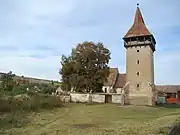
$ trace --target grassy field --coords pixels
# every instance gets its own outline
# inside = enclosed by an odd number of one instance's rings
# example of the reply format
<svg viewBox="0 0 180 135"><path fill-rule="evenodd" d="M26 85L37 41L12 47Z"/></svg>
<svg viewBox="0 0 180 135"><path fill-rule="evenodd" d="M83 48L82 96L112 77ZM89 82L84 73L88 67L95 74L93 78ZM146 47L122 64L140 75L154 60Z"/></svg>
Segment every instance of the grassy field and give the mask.
<svg viewBox="0 0 180 135"><path fill-rule="evenodd" d="M180 115L180 108L158 107L152 107L128 106L120 107L119 105L111 104L99 104L95 105L75 104L68 104L67 107L48 111L44 111L37 113L32 113L28 115L29 122L24 127L7 129L3 134L22 135L159 135L163 135L167 134L168 127L172 125Z"/></svg>

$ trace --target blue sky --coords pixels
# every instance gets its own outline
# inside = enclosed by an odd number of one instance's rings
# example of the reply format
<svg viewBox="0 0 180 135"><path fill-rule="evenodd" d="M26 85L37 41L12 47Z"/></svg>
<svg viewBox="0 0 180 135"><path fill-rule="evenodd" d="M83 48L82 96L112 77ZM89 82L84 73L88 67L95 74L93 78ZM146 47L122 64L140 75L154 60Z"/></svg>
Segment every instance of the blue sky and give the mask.
<svg viewBox="0 0 180 135"><path fill-rule="evenodd" d="M7 72L12 70L15 74L34 77L57 80L60 78L58 73L60 65L60 59L62 54L68 55L71 51L71 48L76 46L77 43L85 41L103 42L106 47L110 49L112 58L110 64L111 67L118 67L120 72L125 72L125 50L122 38L133 23L136 7L136 3L140 3L140 8L147 26L154 35L157 42L155 56L155 84L180 84L180 16L179 18L180 10L180 0L157 0L108 0L0 0L0 72Z"/></svg>

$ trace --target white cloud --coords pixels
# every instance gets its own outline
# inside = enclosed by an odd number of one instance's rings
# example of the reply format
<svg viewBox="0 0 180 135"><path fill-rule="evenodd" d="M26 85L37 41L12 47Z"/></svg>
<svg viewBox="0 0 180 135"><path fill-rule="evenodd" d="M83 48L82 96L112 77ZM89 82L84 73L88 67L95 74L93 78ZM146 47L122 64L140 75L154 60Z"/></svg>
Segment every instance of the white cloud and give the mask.
<svg viewBox="0 0 180 135"><path fill-rule="evenodd" d="M176 0L172 2L167 0L156 0L146 1L140 0L136 1L132 0L126 0L122 1L118 0L111 1L107 0L58 0L18 0L14 1L10 0L0 1L0 62L3 63L0 67L0 71L7 71L11 70L15 73L38 77L55 79L59 79L58 72L60 64L60 56L63 54L69 54L72 48L78 43L87 40L91 40L97 42L102 41L112 52L110 65L114 67L120 67L119 72L125 72L125 50L123 44L122 38L133 23L136 7L136 3L139 2L141 10L148 28L154 33L157 41L157 48L155 60L155 79L157 83L164 83L168 84L173 83L180 83L178 79L179 75L177 72L178 63L180 62L178 56L180 46L178 38L180 34L179 27L180 29L179 6L180 2ZM163 77L166 73L169 77ZM162 58L166 58L166 60L162 60Z"/></svg>

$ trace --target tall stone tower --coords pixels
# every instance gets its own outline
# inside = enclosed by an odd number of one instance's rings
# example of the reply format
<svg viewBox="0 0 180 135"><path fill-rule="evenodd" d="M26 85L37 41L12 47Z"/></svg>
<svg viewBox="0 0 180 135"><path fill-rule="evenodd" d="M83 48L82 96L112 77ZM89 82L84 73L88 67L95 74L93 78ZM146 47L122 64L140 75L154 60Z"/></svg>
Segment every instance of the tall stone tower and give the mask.
<svg viewBox="0 0 180 135"><path fill-rule="evenodd" d="M149 31L146 26L144 21L140 10L138 6L140 4L137 4L137 7L133 25L131 27L124 37L123 38L124 42L124 46L126 49L126 81L129 82L129 100L131 104L147 104L148 100L149 92L148 93L149 83L154 84L154 56L153 54L155 50L155 46L156 42L154 37Z"/></svg>

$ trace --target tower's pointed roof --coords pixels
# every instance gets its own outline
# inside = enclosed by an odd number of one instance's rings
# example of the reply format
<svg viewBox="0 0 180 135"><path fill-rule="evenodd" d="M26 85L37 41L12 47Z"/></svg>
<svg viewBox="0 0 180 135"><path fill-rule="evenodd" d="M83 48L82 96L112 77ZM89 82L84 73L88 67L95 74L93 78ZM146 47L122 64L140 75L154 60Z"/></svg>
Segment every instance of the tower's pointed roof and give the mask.
<svg viewBox="0 0 180 135"><path fill-rule="evenodd" d="M124 37L125 38L134 37L139 36L152 35L147 28L144 21L140 10L138 6L137 7L136 12L134 20L134 24L132 26L129 30ZM138 3L137 5L139 5Z"/></svg>

